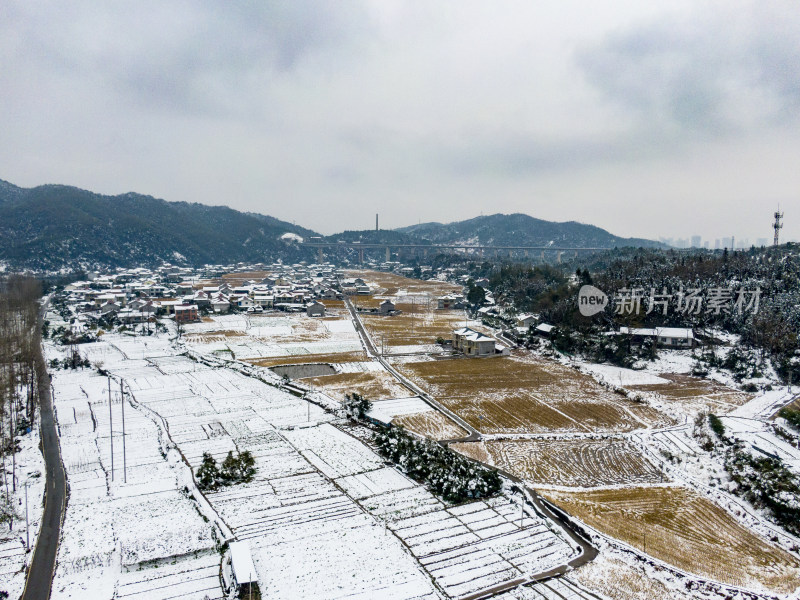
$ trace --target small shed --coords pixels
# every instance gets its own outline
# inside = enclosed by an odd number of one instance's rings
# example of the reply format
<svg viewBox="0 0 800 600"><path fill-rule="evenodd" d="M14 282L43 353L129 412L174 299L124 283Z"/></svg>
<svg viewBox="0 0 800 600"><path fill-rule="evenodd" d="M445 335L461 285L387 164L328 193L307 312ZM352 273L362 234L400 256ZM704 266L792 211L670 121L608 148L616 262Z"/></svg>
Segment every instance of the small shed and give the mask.
<svg viewBox="0 0 800 600"><path fill-rule="evenodd" d="M312 317L316 316L321 317L325 317L325 305L317 301L309 303L306 307L306 312L307 316Z"/></svg>
<svg viewBox="0 0 800 600"><path fill-rule="evenodd" d="M241 597L243 593L249 592L251 587L257 588L258 584L257 573L252 560L249 543L245 541L236 541L229 544L231 557L232 583L234 587Z"/></svg>

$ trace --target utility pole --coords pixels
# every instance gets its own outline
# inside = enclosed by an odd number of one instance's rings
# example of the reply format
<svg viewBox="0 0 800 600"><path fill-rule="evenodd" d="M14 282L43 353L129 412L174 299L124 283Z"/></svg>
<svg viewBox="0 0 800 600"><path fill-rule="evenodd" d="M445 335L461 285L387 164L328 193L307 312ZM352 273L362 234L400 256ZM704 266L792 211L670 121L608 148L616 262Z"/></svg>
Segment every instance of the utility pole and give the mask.
<svg viewBox="0 0 800 600"><path fill-rule="evenodd" d="M111 460L111 480L114 481L114 463L113 440L113 420L112 407L111 384L111 380L109 375L108 380L108 390L109 412L109 416L110 420L109 424L110 430L110 438Z"/></svg>
<svg viewBox="0 0 800 600"><path fill-rule="evenodd" d="M28 500L28 481L26 478L25 485L25 500L26 522L26 550L30 550L29 531L29 523Z"/></svg>
<svg viewBox="0 0 800 600"><path fill-rule="evenodd" d="M125 413L124 409L125 401L123 386L123 381L121 377L120 382L120 396L121 400L122 420L122 426L123 458L123 463L124 483L127 483L126 456L126 446L125 417Z"/></svg>

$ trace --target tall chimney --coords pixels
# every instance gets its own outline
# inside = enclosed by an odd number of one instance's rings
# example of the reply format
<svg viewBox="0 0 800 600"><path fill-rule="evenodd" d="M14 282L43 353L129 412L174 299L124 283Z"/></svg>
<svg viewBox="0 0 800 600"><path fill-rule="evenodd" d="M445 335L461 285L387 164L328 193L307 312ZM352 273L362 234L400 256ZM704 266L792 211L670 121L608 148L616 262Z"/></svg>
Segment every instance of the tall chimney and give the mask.
<svg viewBox="0 0 800 600"><path fill-rule="evenodd" d="M378 220L378 215L376 212L376 227L375 229L377 233L379 231Z"/></svg>

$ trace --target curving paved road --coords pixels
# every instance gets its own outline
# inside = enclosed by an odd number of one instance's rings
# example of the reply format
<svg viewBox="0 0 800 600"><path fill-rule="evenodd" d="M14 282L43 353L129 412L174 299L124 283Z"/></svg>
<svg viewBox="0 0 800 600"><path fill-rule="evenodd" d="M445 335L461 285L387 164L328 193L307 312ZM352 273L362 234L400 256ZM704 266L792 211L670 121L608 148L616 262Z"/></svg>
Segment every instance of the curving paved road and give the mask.
<svg viewBox="0 0 800 600"><path fill-rule="evenodd" d="M46 465L45 504L41 527L21 600L48 600L51 592L51 586L56 564L56 559L61 530L62 518L66 502L66 478L61 459L59 442L53 409L49 377L45 371L40 377L40 409L41 413L40 430L42 449Z"/></svg>
<svg viewBox="0 0 800 600"><path fill-rule="evenodd" d="M492 465L491 467L526 491L529 498L528 503L540 514L559 524L575 545L579 551L578 555L566 563L542 573L537 574L532 577L504 583L488 590L483 590L467 596L461 600L476 600L494 595L522 584L545 580L564 575L570 571L595 559L599 552L568 519L546 505L536 491L526 486L523 480L507 471ZM479 432L460 417L444 407L418 386L393 368L378 352L364 327L359 314L346 295L343 300L352 317L353 322L368 354L377 360L401 383L417 394L437 410L448 416L470 433L467 437L456 440L439 441L445 448L451 442L478 441L482 439ZM477 463L483 465L479 460L467 458Z"/></svg>

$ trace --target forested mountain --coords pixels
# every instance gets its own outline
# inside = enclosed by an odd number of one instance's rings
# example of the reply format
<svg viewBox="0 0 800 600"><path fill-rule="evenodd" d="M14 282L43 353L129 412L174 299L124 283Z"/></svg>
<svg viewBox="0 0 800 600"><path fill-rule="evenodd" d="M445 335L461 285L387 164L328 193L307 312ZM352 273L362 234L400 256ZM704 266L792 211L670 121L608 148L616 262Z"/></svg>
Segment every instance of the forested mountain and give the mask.
<svg viewBox="0 0 800 600"><path fill-rule="evenodd" d="M286 233L306 238L318 236L313 231L261 214L245 213L223 206L209 206L195 203L171 202L136 193L108 196L64 185L45 185L27 189L0 180L0 267L41 271L75 270L92 268L159 264L164 261L189 265L312 259L314 252L299 245L296 239L286 239ZM626 246L653 247L660 244L648 240L617 237L598 227L573 222L559 223L545 221L521 214L506 215L496 214L448 224L429 223L393 230L347 231L327 237L325 241L338 241L386 244L448 244L614 248Z"/></svg>
<svg viewBox="0 0 800 600"><path fill-rule="evenodd" d="M644 239L618 237L601 228L572 221L560 223L542 220L523 214L495 214L447 224L435 223L427 223L401 228L397 231L438 244L462 244L512 246L546 246L587 248L585 247L608 248L631 246L636 247L662 247L660 243Z"/></svg>
<svg viewBox="0 0 800 600"><path fill-rule="evenodd" d="M149 196L132 193L115 196L106 196L64 185L46 185L24 190L0 179L0 260L12 268L25 268L44 271L69 270L106 266L154 265L164 261L189 265L268 261L276 259L292 260L311 257L311 252L290 240L282 239L283 234L292 233L304 237L315 235L312 231L266 216L242 213L227 207L180 202L169 202Z"/></svg>

